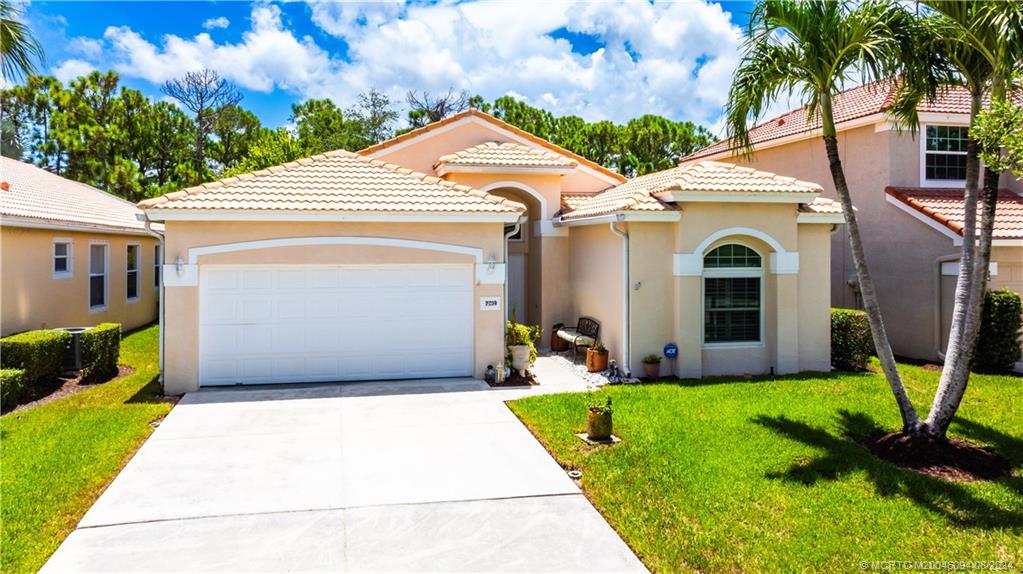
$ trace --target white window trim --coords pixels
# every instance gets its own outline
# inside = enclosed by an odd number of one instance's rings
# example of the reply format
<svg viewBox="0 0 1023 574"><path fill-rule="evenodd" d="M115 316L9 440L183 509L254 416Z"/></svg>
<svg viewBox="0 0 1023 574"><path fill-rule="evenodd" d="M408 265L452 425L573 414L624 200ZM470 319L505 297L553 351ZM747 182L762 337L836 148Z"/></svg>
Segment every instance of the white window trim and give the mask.
<svg viewBox="0 0 1023 574"><path fill-rule="evenodd" d="M701 276L701 298L700 335L703 349L711 350L720 349L764 348L766 339L765 313L766 301L766 275L764 265L764 254L747 243L735 240L728 240L714 245L701 253L701 259L714 249L727 244L735 244L744 246L754 251L761 259L761 266L756 268L717 268L703 269ZM758 341L712 342L706 342L705 328L706 324L706 288L705 284L707 278L760 278L760 286L759 330Z"/></svg>
<svg viewBox="0 0 1023 574"><path fill-rule="evenodd" d="M153 286L155 290L159 290L160 285L162 281L162 262L163 256L160 244L156 243L154 247L154 263L153 267L154 271L154 282Z"/></svg>
<svg viewBox="0 0 1023 574"><path fill-rule="evenodd" d="M928 152L926 147L927 143L927 127L969 127L968 119L966 123L953 121L938 123L936 122L921 124L919 133L920 147L920 168L919 172L920 180L920 187L949 188L962 188L966 185L966 180L932 180L926 178L926 156ZM965 152L930 152L948 155L965 155Z"/></svg>
<svg viewBox="0 0 1023 574"><path fill-rule="evenodd" d="M108 241L96 240L89 241L89 263L88 274L89 280L87 284L88 293L89 309L89 314L102 312L108 309L109 305L110 277L110 269L109 265L110 251L110 246ZM98 275L92 274L92 247L96 245L102 245L104 248L104 304L97 306L91 306L91 278Z"/></svg>
<svg viewBox="0 0 1023 574"><path fill-rule="evenodd" d="M141 293L142 285L141 281L142 257L141 243L137 242L127 242L125 248L125 290L126 302L131 303L138 302L141 298ZM133 298L128 296L128 286L127 282L129 271L130 271L128 266L130 261L128 254L132 247L136 247L136 261L135 274L136 294Z"/></svg>
<svg viewBox="0 0 1023 574"><path fill-rule="evenodd" d="M73 277L73 253L74 247L72 238L60 237L53 237L53 247L51 251L50 265L53 279L66 279ZM54 271L54 262L57 256L55 250L57 244L67 244L67 270L62 272Z"/></svg>

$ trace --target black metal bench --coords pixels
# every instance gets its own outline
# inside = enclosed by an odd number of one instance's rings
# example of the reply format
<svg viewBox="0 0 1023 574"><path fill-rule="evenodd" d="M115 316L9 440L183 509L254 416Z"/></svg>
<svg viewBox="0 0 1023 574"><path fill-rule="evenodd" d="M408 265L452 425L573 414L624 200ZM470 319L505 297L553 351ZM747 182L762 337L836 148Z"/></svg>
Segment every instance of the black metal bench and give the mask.
<svg viewBox="0 0 1023 574"><path fill-rule="evenodd" d="M583 347L587 348L593 345L599 338L600 323L591 317L580 317L575 328L571 328L561 327L556 330L556 334L559 338L568 342L573 347L573 360L577 359L578 348Z"/></svg>

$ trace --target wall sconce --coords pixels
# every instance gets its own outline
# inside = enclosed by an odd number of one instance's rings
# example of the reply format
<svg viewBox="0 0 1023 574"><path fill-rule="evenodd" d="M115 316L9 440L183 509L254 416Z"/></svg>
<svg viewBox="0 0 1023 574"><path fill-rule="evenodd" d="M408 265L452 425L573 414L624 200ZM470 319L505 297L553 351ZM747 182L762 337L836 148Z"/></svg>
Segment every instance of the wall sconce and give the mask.
<svg viewBox="0 0 1023 574"><path fill-rule="evenodd" d="M492 273L495 269L496 265L496 261L494 255L491 255L487 263L488 263L488 270Z"/></svg>
<svg viewBox="0 0 1023 574"><path fill-rule="evenodd" d="M175 262L176 271L178 276L182 276L184 272L184 262L180 255L176 257Z"/></svg>

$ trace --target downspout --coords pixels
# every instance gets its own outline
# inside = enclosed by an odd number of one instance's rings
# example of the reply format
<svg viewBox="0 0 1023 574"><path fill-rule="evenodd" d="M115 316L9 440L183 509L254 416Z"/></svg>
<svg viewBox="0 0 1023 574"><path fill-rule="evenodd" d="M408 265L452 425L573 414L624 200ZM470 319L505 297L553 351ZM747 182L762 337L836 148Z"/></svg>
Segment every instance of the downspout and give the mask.
<svg viewBox="0 0 1023 574"><path fill-rule="evenodd" d="M510 230L504 234L503 252L503 260L505 267L505 278L503 284L503 295L506 317L505 322L510 321L510 307L508 299L508 274L509 264L508 259L509 251L508 246L510 237L516 234L521 227L524 216L520 215L518 219Z"/></svg>
<svg viewBox="0 0 1023 574"><path fill-rule="evenodd" d="M617 226L618 221L624 220L624 216L620 214L608 224L612 233L622 239L622 262L623 270L622 274L623 302L623 338L624 356L622 370L625 377L631 377L631 346L630 301L631 297L630 286L629 236L627 232L619 230Z"/></svg>
<svg viewBox="0 0 1023 574"><path fill-rule="evenodd" d="M935 350L937 356L943 363L946 355L942 346L942 338L943 330L942 326L943 282L942 265L947 262L958 261L962 258L960 253L936 257L936 267L934 307L934 316L935 326L934 330Z"/></svg>
<svg viewBox="0 0 1023 574"><path fill-rule="evenodd" d="M143 217L146 232L158 239L160 250L160 280L158 288L159 295L158 304L159 314L158 318L159 350L159 382L162 388L164 382L164 344L165 306L165 278L163 272L163 263L166 258L165 238L163 233L157 232L151 228L151 221L148 217L147 213L143 210Z"/></svg>

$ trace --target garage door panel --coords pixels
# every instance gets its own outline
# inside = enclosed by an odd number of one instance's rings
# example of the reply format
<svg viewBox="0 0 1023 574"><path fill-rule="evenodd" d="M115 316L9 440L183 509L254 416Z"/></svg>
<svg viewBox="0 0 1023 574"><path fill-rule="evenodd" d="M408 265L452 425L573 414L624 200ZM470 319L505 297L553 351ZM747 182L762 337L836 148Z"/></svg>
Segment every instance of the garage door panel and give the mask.
<svg viewBox="0 0 1023 574"><path fill-rule="evenodd" d="M200 385L364 380L457 376L472 375L473 321L472 266L411 266L293 266L263 267L204 266L201 271L200 317Z"/></svg>

